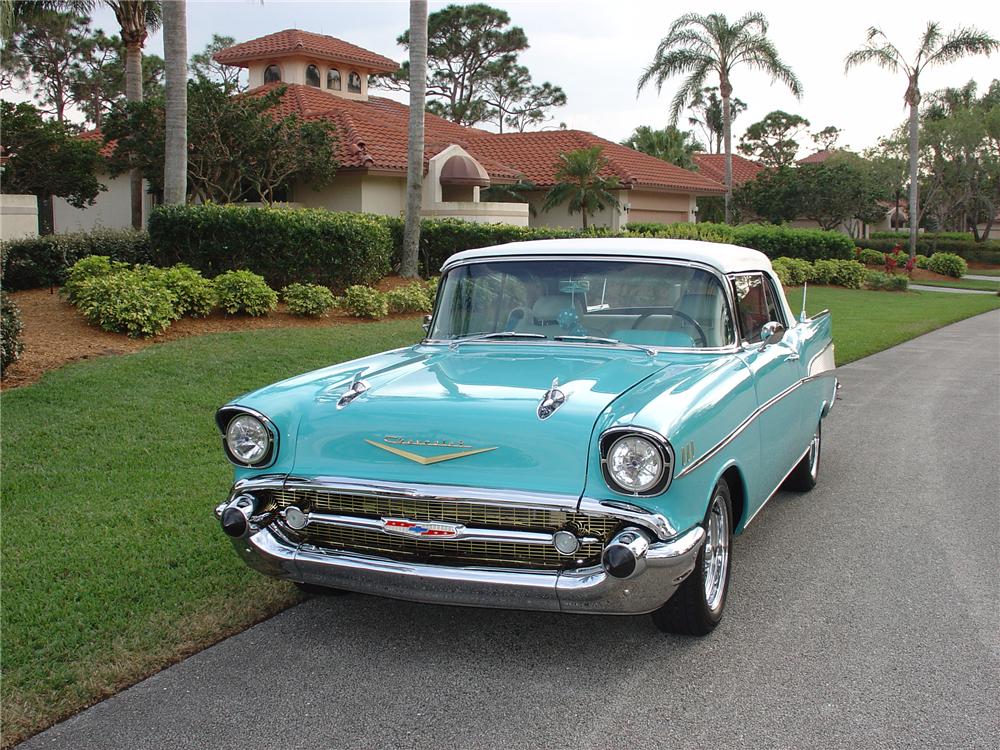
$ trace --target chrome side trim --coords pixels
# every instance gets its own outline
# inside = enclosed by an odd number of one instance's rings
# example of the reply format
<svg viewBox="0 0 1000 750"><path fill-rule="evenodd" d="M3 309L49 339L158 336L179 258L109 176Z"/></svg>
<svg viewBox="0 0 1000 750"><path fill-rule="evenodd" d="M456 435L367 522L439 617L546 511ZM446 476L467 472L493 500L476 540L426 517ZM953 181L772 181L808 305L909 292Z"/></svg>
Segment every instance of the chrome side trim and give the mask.
<svg viewBox="0 0 1000 750"><path fill-rule="evenodd" d="M777 485L743 525L743 530L752 522L769 501L779 490L788 477L809 452L811 446L811 442L810 444L799 458L794 461L791 467L782 478Z"/></svg>

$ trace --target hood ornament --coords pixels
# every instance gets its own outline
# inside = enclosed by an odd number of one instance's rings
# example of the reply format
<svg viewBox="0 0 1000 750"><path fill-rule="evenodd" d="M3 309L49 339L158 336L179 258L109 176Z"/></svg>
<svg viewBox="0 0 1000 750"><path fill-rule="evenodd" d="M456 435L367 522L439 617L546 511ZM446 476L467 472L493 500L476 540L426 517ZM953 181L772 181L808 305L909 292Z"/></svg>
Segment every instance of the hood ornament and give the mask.
<svg viewBox="0 0 1000 750"><path fill-rule="evenodd" d="M565 393L559 389L559 383L558 378L554 378L550 387L543 395L542 399L537 408L537 415L540 420L544 420L550 417L559 408L565 403L567 397Z"/></svg>
<svg viewBox="0 0 1000 750"><path fill-rule="evenodd" d="M340 409L348 405L359 396L364 393L370 388L370 384L366 381L360 379L361 373L360 370L355 376L347 391L342 394L337 403L337 408Z"/></svg>

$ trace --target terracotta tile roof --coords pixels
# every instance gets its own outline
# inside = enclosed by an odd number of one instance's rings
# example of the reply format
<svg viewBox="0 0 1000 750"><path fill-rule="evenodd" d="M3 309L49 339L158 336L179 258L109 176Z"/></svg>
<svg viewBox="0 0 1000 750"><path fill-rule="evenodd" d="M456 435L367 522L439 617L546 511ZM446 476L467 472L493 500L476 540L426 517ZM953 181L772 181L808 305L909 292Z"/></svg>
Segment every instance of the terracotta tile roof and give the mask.
<svg viewBox="0 0 1000 750"><path fill-rule="evenodd" d="M599 137L589 132L574 130L558 130L507 134L480 134L469 140L475 151L517 169L539 188L547 188L553 186L559 155L564 152L600 145L604 156L609 162L602 176L616 176L627 187L686 191L706 195L723 193L725 188L721 184L709 178Z"/></svg>
<svg viewBox="0 0 1000 750"><path fill-rule="evenodd" d="M693 158L701 174L724 185L725 165L725 154L718 154L696 153ZM739 186L755 178L764 167L758 163L733 153L732 157L733 171L733 186Z"/></svg>
<svg viewBox="0 0 1000 750"><path fill-rule="evenodd" d="M82 140L89 141L95 141L99 143L103 143L103 134L97 129L90 130L81 132L77 137ZM113 154L116 147L116 140L105 144L101 147L99 152L102 157L109 157Z"/></svg>
<svg viewBox="0 0 1000 750"><path fill-rule="evenodd" d="M391 73L400 69L398 63L386 57L333 37L295 29L288 29L237 44L216 53L212 56L218 63L245 67L250 61L294 55L306 55L325 60L352 62L375 71Z"/></svg>

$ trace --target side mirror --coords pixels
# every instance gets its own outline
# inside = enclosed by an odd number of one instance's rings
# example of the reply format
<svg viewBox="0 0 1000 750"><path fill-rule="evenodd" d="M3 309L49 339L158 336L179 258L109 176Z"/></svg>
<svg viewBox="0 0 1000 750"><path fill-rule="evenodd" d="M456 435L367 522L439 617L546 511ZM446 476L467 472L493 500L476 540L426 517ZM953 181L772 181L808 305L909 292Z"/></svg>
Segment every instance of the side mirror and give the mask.
<svg viewBox="0 0 1000 750"><path fill-rule="evenodd" d="M763 325L761 332L762 345L761 352L768 346L780 342L782 339L786 330L784 326L779 322L771 321Z"/></svg>
<svg viewBox="0 0 1000 750"><path fill-rule="evenodd" d="M424 329L425 335L429 333L430 326L432 319L432 315L428 314L424 316L424 319L422 325L423 331Z"/></svg>

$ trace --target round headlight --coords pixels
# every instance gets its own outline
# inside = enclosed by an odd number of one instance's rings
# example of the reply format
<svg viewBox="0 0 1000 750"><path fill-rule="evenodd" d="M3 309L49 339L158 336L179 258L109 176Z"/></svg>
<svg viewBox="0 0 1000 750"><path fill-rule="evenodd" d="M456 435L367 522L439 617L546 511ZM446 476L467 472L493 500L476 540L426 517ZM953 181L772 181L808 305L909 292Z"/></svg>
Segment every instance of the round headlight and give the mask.
<svg viewBox="0 0 1000 750"><path fill-rule="evenodd" d="M637 435L626 435L615 440L607 451L606 464L609 477L625 492L640 494L650 489L660 483L664 470L664 460L661 451L650 439Z"/></svg>
<svg viewBox="0 0 1000 750"><path fill-rule="evenodd" d="M226 440L227 446L233 457L239 462L250 465L259 463L265 459L269 452L271 440L270 433L260 419L248 414L241 414L231 420L226 431Z"/></svg>

